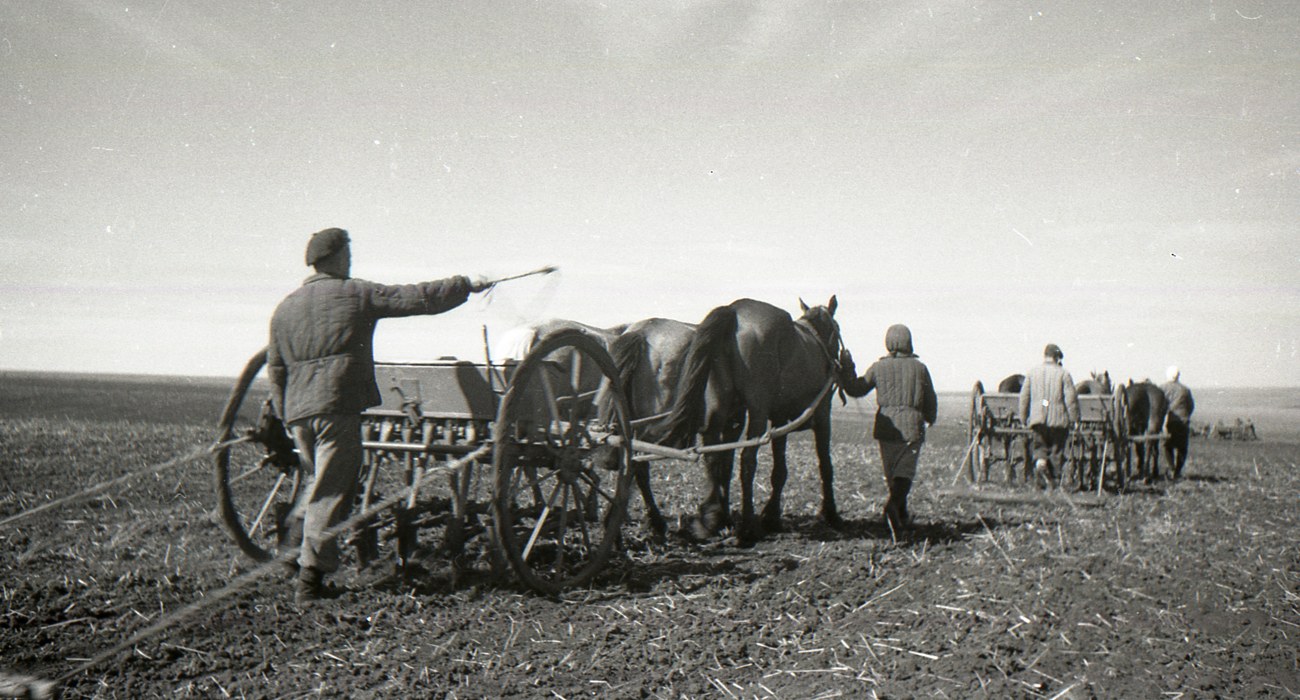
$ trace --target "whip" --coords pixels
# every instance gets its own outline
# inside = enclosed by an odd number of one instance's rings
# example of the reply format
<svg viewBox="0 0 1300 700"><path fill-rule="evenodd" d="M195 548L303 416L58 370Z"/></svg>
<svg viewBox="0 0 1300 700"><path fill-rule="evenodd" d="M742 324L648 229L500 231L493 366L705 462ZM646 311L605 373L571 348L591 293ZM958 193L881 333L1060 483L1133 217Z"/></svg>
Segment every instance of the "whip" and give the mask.
<svg viewBox="0 0 1300 700"><path fill-rule="evenodd" d="M537 275L547 275L558 271L559 267L552 265L548 265L528 272L495 279L491 279L486 282L490 285L495 285L503 282L515 280Z"/></svg>

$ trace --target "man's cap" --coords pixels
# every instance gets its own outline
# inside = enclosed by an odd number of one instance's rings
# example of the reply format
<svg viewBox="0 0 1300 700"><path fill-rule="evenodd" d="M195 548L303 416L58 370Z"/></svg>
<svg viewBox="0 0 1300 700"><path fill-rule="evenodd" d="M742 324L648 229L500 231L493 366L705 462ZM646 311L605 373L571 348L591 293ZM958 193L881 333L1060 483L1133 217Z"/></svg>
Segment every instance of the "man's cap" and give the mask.
<svg viewBox="0 0 1300 700"><path fill-rule="evenodd" d="M305 258L308 265L314 265L318 262L338 252L348 245L349 241L347 231L340 228L327 228L313 234L307 246Z"/></svg>
<svg viewBox="0 0 1300 700"><path fill-rule="evenodd" d="M1048 343L1044 349L1044 357L1051 357L1058 360L1063 359L1063 353L1059 347L1059 346L1053 343Z"/></svg>

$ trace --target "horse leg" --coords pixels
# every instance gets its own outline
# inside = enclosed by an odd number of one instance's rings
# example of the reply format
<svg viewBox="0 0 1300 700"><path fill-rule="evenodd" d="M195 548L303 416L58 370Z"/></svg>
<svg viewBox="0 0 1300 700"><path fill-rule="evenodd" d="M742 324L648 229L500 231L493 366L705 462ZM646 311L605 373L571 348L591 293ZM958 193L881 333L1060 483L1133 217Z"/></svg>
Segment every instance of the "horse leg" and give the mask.
<svg viewBox="0 0 1300 700"><path fill-rule="evenodd" d="M694 536L698 539L707 539L715 534L730 521L729 504L729 493L734 451L709 453L705 457L706 474L709 482L709 490L707 498L699 507L699 514L694 523Z"/></svg>
<svg viewBox="0 0 1300 700"><path fill-rule="evenodd" d="M839 515L834 493L834 474L831 456L831 439L829 410L823 420L814 425L814 437L822 488L822 506L820 515L822 520L831 527L837 529L843 527L843 521Z"/></svg>
<svg viewBox="0 0 1300 700"><path fill-rule="evenodd" d="M633 462L633 473L642 496L648 522L653 537L656 542L661 544L666 540L667 523L656 503L651 489L648 463L641 461Z"/></svg>
<svg viewBox="0 0 1300 700"><path fill-rule="evenodd" d="M766 532L782 532L782 504L781 500L783 489L788 477L786 454L787 440L785 436L772 438L771 445L773 464L770 480L771 486L771 494L762 514L762 526Z"/></svg>
<svg viewBox="0 0 1300 700"><path fill-rule="evenodd" d="M1159 439L1148 442L1151 462L1152 480L1155 481L1160 480L1160 463L1161 445ZM1154 434L1158 435L1161 431L1157 429Z"/></svg>

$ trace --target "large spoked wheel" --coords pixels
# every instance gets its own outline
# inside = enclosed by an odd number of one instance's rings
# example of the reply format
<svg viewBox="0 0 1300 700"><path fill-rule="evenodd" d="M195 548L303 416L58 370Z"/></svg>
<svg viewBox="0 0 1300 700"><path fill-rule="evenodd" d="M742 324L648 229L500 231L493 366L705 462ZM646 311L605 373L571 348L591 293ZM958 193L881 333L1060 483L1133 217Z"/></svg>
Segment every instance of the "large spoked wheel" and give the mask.
<svg viewBox="0 0 1300 700"><path fill-rule="evenodd" d="M602 570L619 538L630 486L632 455L628 407L617 382L617 370L604 345L580 330L572 329L546 335L518 366L503 399L494 428L494 534L500 548L517 574L533 589L550 594L584 584ZM595 400L604 384L600 404Z"/></svg>
<svg viewBox="0 0 1300 700"><path fill-rule="evenodd" d="M266 362L266 354L264 350L252 356L231 392L219 423L217 442L219 446L213 455L217 496L217 514L243 554L258 562L268 561L276 556L276 549L289 542L288 519L291 508L308 480L289 435L270 409L269 396L261 400L246 400L255 392L254 385Z"/></svg>

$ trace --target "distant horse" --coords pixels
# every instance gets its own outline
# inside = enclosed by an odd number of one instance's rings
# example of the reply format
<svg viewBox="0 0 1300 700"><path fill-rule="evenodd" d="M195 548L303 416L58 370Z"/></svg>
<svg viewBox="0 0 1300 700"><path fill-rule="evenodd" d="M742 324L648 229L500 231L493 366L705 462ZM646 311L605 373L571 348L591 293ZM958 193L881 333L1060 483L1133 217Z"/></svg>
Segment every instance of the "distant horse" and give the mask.
<svg viewBox="0 0 1300 700"><path fill-rule="evenodd" d="M632 323L612 344L610 350L619 372L618 382L627 400L631 416L634 436L643 436L647 426L667 413L674 401L688 350L696 329L694 325L670 319L652 318ZM661 541L667 532L667 524L654 499L649 479L649 469L646 461L638 460L633 463L633 472L642 495L650 528ZM609 415L610 406L607 392L602 392L597 401L601 416Z"/></svg>
<svg viewBox="0 0 1300 700"><path fill-rule="evenodd" d="M1147 381L1134 383L1131 379L1123 389L1127 398L1128 424L1128 436L1133 437L1145 437L1149 440L1134 445L1133 449L1136 460L1137 473L1149 484L1159 478L1159 459L1160 447L1158 439L1154 438L1162 433L1167 410L1167 400L1161 388Z"/></svg>
<svg viewBox="0 0 1300 700"><path fill-rule="evenodd" d="M1071 451L1075 470L1074 474L1075 482L1080 489L1088 488L1092 479L1100 478L1104 466L1102 463L1105 451L1105 441L1090 431L1082 431L1073 437ZM1090 372L1090 378L1075 383L1076 395L1110 396L1114 389L1108 370L1100 374L1094 371Z"/></svg>
<svg viewBox="0 0 1300 700"><path fill-rule="evenodd" d="M822 485L821 518L832 526L841 526L834 499L831 454L831 388L842 343L838 323L833 319L838 302L833 295L827 305L810 308L801 301L803 315L797 322L784 310L764 302L744 298L712 310L698 327L686 357L684 371L671 414L652 431L660 443L681 448L693 443L698 433L705 445L736 442L742 433L749 439L760 438L773 425L785 425L809 410ZM729 501L734 449L706 454L710 490L692 530L698 538L710 537L729 521ZM773 462L770 497L762 513L762 525L773 532L781 529L781 496L787 476L785 435L771 438ZM742 542L753 542L760 533L754 521L753 481L757 467L757 444L741 448L742 517L738 535Z"/></svg>
<svg viewBox="0 0 1300 700"><path fill-rule="evenodd" d="M999 382L997 391L1000 393L1019 393L1023 386L1025 375L1017 373L1008 376Z"/></svg>
<svg viewBox="0 0 1300 700"><path fill-rule="evenodd" d="M1108 370L1099 375L1095 371L1091 373L1089 379L1081 381L1076 384L1076 394L1085 395L1108 395L1113 393L1113 387Z"/></svg>

